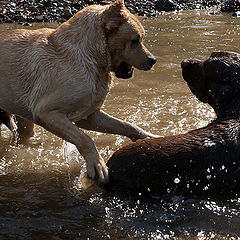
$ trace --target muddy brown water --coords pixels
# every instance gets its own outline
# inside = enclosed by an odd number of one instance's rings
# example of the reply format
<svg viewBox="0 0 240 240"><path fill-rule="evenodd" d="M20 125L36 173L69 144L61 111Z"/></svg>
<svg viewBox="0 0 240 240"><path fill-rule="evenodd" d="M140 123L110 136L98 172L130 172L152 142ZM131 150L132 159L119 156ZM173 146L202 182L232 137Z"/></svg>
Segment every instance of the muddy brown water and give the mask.
<svg viewBox="0 0 240 240"><path fill-rule="evenodd" d="M84 180L85 163L78 155L74 147L40 128L35 127L36 135L25 143L16 143L7 129L2 127L2 141L0 155L0 239L51 239L55 240L66 239L167 239L240 239L240 195L223 200L209 199L192 199L175 196L164 200L157 198L142 199L141 194L137 198L116 193L105 192L99 188L88 188ZM186 58L195 58L204 59L210 55L212 51L227 50L239 52L240 40L240 19L234 18L229 15L215 14L204 11L186 11L177 13L170 13L154 18L141 19L146 29L146 44L156 56L158 60L154 70L147 72L135 71L134 79L124 80L114 79L111 91L104 105L104 110L108 113L136 124L149 131L164 136L182 133L204 126L214 118L214 113L209 106L201 103L192 95L181 76L180 62ZM95 141L102 156L107 160L115 150L129 142L125 137L89 132ZM0 30L22 27L21 26L0 24ZM41 25L34 25L30 28L37 28ZM52 23L51 27L57 26Z"/></svg>

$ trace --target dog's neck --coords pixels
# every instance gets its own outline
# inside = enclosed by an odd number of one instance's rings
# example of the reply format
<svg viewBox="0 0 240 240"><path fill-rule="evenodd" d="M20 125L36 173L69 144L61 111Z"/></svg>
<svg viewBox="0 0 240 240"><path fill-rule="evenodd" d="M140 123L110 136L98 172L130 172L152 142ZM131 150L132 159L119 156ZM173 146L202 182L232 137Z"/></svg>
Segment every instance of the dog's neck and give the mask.
<svg viewBox="0 0 240 240"><path fill-rule="evenodd" d="M217 121L227 120L234 119L240 119L240 110L237 109L239 108L233 109L235 108L230 108L226 110L222 109L220 110L214 109L215 112L217 117L216 120Z"/></svg>
<svg viewBox="0 0 240 240"><path fill-rule="evenodd" d="M93 73L99 74L109 75L108 79L110 77L111 63L110 54L107 48L106 36L103 28L101 24L102 19L101 14L104 9L105 8L101 6L96 5L94 6L88 7L74 15L73 17L66 22L62 24L50 35L49 40L54 42L54 45L57 45L62 54L66 54L67 57L71 57L71 60L76 62L80 65L86 68Z"/></svg>
<svg viewBox="0 0 240 240"><path fill-rule="evenodd" d="M226 102L217 103L215 106L211 106L213 107L217 117L217 119L235 119L240 118L240 111L239 107L240 105L240 101L234 101L227 104Z"/></svg>
<svg viewBox="0 0 240 240"><path fill-rule="evenodd" d="M217 116L216 120L223 120L236 119L240 119L240 111L231 111L233 112L223 113L225 114L221 113L222 114L218 113L216 114Z"/></svg>

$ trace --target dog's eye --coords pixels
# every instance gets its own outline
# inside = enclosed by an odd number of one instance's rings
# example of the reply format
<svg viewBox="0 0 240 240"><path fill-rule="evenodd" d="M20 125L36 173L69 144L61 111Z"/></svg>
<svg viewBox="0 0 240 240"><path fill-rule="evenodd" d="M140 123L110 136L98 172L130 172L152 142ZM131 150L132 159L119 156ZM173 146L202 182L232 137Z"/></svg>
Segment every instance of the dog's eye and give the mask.
<svg viewBox="0 0 240 240"><path fill-rule="evenodd" d="M138 46L140 43L140 36L137 36L137 38L133 39L131 44L133 48Z"/></svg>

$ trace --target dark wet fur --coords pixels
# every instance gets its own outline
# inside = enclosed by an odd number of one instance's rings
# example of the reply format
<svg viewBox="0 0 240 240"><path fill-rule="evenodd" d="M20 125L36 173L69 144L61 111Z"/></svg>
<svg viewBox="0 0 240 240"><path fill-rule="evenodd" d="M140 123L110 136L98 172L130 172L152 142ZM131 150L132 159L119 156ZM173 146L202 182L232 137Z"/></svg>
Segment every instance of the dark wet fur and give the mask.
<svg viewBox="0 0 240 240"><path fill-rule="evenodd" d="M197 96L199 100L207 103L215 109L217 119L205 127L179 135L160 138L139 140L124 147L115 152L108 162L110 181L107 189L149 194L162 196L167 195L208 196L225 197L240 192L240 123L239 119L240 113L240 55L232 52L221 52L217 53L213 53L210 58L204 61L194 60L185 60L182 64L184 78L193 93Z"/></svg>

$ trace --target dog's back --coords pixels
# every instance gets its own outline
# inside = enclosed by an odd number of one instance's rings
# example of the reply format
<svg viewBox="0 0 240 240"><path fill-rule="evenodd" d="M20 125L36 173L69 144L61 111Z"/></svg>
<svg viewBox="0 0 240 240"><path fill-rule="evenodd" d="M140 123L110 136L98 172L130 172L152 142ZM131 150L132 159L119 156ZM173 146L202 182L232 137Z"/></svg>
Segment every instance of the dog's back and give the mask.
<svg viewBox="0 0 240 240"><path fill-rule="evenodd" d="M23 29L11 30L1 33L0 38L0 96L1 94L0 103L0 107L9 112L17 114L25 117L31 120L32 116L28 108L29 93L32 91L34 83L33 75L39 75L38 70L42 61L41 56L44 56L45 48L47 44L47 36L54 30L50 29L29 30ZM7 106L7 110L3 108Z"/></svg>

